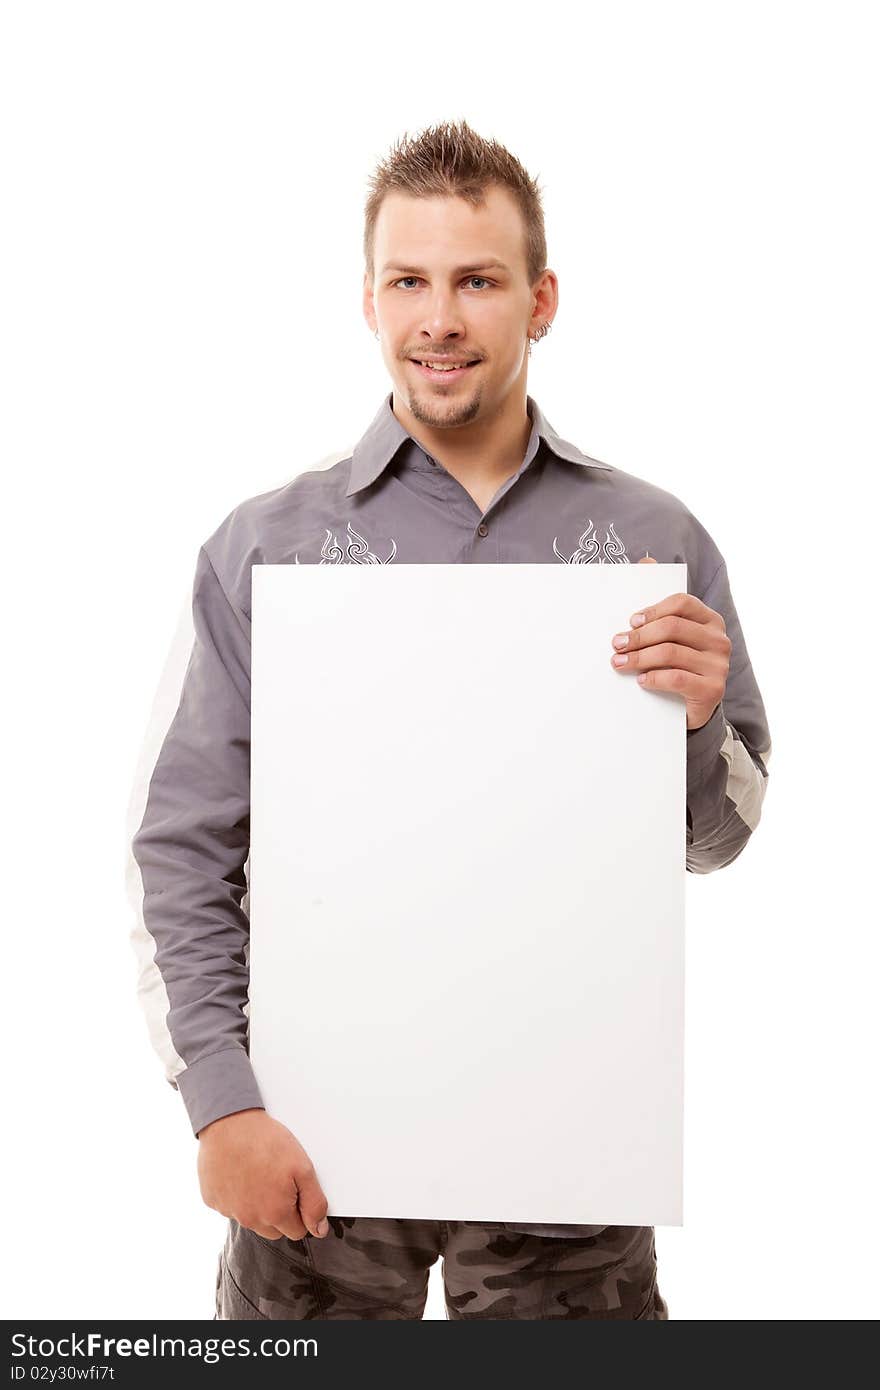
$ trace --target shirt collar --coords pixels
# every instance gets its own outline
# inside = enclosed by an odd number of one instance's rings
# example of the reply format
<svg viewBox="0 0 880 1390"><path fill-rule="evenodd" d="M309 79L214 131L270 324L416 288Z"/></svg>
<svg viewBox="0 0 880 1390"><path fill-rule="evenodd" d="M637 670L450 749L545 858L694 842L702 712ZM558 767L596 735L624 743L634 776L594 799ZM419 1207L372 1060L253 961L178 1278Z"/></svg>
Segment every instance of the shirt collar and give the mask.
<svg viewBox="0 0 880 1390"><path fill-rule="evenodd" d="M388 392L372 422L353 450L349 484L345 496L350 496L373 483L392 461L403 443L413 438L392 410L392 392ZM612 466L586 455L572 443L561 438L552 427L532 397L527 395L527 409L532 422L532 429L525 457L534 455L539 440L543 440L549 449L558 457L569 462L614 472Z"/></svg>

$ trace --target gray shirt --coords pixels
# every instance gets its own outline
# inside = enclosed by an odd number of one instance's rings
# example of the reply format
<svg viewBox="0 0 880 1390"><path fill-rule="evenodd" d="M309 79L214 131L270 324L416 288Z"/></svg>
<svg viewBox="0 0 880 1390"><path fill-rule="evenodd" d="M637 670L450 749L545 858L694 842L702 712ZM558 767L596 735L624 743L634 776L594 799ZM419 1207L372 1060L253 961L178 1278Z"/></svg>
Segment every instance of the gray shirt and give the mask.
<svg viewBox="0 0 880 1390"><path fill-rule="evenodd" d="M330 465L301 473L285 485L240 502L200 547L192 593L193 639L177 702L137 809L130 864L137 916L131 939L139 961L138 993L168 1082L180 1092L194 1133L220 1116L264 1104L248 1056L248 915L251 569L254 564L634 563L647 553L659 562L685 562L689 591L722 614L732 646L729 675L722 700L704 727L687 733L686 868L702 875L728 865L742 852L760 817L771 745L766 715L731 594L725 562L709 533L678 498L650 482L593 458L557 434L530 395L526 401L532 429L521 465L497 490L484 512L460 483L411 436L393 412L390 392L359 442ZM546 1235L590 1236L603 1226L477 1223Z"/></svg>

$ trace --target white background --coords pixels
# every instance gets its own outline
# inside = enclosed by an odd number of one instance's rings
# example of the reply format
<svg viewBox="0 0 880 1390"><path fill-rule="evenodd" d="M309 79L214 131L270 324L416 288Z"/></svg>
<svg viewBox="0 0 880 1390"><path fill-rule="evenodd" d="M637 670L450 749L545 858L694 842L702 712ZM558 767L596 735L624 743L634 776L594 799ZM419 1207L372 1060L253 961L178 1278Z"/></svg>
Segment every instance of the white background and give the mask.
<svg viewBox="0 0 880 1390"><path fill-rule="evenodd" d="M661 1289L674 1319L862 1319L877 1316L876 973L876 531L877 406L876 10L870 4L740 3L481 4L461 12L382 2L358 11L279 4L6 4L0 34L4 520L5 1098L3 1311L8 1318L210 1317L223 1218L200 1203L194 1140L180 1099L164 1081L137 1007L125 883L127 800L152 701L201 544L233 506L357 440L390 385L360 308L362 211L369 172L403 134L461 116L515 152L543 188L549 256L562 296L552 332L533 352L528 386L558 431L592 455L673 491L708 528L722 551L772 730L771 778L761 825L739 861L711 876L688 878L685 1226L657 1229ZM438 1266L433 1267L427 1317L444 1317Z"/></svg>

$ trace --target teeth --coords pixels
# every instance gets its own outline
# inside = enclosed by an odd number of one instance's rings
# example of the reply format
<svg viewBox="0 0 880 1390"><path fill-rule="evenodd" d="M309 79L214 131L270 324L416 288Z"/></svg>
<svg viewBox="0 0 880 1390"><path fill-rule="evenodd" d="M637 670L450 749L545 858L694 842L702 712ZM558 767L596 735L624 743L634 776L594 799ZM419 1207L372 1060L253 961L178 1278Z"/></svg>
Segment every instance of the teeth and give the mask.
<svg viewBox="0 0 880 1390"><path fill-rule="evenodd" d="M420 364L432 370L439 371L446 371L455 370L466 365L465 363L445 365L442 365L425 362L420 362Z"/></svg>

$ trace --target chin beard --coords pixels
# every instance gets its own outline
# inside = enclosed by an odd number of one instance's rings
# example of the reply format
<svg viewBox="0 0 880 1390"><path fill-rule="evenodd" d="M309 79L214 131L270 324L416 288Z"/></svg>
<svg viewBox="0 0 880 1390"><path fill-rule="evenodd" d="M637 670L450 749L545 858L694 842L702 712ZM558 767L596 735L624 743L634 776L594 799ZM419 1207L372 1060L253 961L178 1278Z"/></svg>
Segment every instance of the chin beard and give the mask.
<svg viewBox="0 0 880 1390"><path fill-rule="evenodd" d="M409 408L412 415L421 423L431 426L448 427L470 423L478 413L481 401L481 393L477 391L463 399L441 401L436 407L433 400L427 400L414 390L409 396Z"/></svg>

